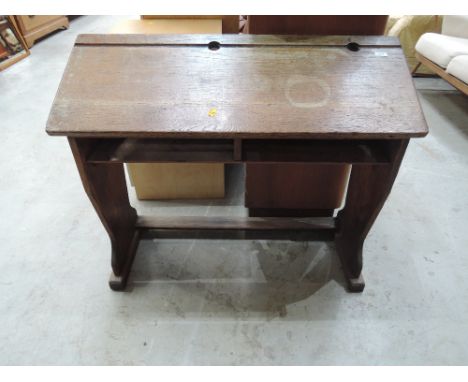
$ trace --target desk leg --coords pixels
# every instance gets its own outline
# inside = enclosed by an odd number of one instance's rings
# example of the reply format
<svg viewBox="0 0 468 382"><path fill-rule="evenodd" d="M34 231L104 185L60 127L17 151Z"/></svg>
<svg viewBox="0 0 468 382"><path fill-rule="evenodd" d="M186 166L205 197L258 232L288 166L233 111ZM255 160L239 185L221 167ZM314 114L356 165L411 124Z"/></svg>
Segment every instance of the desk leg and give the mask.
<svg viewBox="0 0 468 382"><path fill-rule="evenodd" d="M364 241L390 192L397 174L409 140L398 140L394 142L392 163L385 165L375 165L361 164L352 166L345 206L338 214L337 219L336 248L342 264L348 283L349 291L354 292L361 292L365 285L361 273L363 263L362 258L362 252Z"/></svg>
<svg viewBox="0 0 468 382"><path fill-rule="evenodd" d="M111 264L113 272L108 283L113 290L124 290L138 244L138 232L135 228L137 215L135 209L130 206L125 179L123 164L116 163L91 164L86 162L87 156L96 143L94 139L68 138L77 165L84 188L95 209L111 240L112 256Z"/></svg>

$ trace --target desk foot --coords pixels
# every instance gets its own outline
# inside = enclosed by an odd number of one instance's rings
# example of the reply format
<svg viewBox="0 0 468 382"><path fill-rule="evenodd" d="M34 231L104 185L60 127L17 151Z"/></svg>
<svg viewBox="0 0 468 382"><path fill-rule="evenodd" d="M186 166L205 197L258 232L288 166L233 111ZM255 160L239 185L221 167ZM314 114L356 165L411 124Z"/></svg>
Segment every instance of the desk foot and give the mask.
<svg viewBox="0 0 468 382"><path fill-rule="evenodd" d="M335 242L337 253L341 263L345 278L347 282L348 291L354 293L363 291L365 284L361 271L362 269L362 251L363 243L359 243L355 239L347 237L341 233L338 233L335 237Z"/></svg>
<svg viewBox="0 0 468 382"><path fill-rule="evenodd" d="M354 278L346 276L347 282L348 291L352 293L359 293L363 291L365 286L364 278L363 277L361 273L357 278Z"/></svg>
<svg viewBox="0 0 468 382"><path fill-rule="evenodd" d="M123 276L116 276L112 271L109 278L109 287L114 291L122 291L125 289L126 285L127 279L124 279Z"/></svg>
<svg viewBox="0 0 468 382"><path fill-rule="evenodd" d="M136 230L132 239L128 252L127 259L121 271L120 275L117 276L113 271L109 278L109 286L112 290L117 291L121 291L125 290L134 259L136 254L139 242L140 235L140 231Z"/></svg>
<svg viewBox="0 0 468 382"><path fill-rule="evenodd" d="M344 270L350 292L362 292L365 285L361 274L363 263L362 253L364 242L371 228L391 190L408 143L407 140L393 140L389 146L389 153L391 160L389 164L376 166L365 164L353 164L349 181L345 205L339 212L337 216L337 231L335 237L336 248Z"/></svg>

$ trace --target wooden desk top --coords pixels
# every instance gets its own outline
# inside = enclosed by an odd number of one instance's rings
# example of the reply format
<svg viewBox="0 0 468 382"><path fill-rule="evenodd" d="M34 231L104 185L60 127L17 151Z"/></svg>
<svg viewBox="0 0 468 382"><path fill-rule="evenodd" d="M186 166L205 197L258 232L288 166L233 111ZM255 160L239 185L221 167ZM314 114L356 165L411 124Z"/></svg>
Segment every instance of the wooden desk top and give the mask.
<svg viewBox="0 0 468 382"><path fill-rule="evenodd" d="M397 39L389 37L357 36L327 36L195 35L82 35L77 38L47 122L47 132L52 135L88 137L233 138L385 139L419 137L427 134L427 127L405 59ZM352 51L345 46L351 41L360 44L359 51ZM219 50L210 50L207 44L212 41L220 42Z"/></svg>

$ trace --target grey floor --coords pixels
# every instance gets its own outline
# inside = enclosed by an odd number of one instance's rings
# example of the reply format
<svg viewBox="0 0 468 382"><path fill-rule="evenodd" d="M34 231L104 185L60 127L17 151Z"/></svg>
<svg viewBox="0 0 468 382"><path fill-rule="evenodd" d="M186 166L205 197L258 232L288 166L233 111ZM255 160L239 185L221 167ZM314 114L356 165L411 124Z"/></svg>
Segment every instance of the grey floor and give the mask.
<svg viewBox="0 0 468 382"><path fill-rule="evenodd" d="M319 243L247 241L170 240L141 243L127 293L114 293L108 287L110 246L103 229L83 190L66 139L46 136L44 129L48 113L76 33L107 32L122 17L82 17L72 22L69 31L59 32L33 47L31 57L0 73L0 196L0 364L307 364L468 364L468 99L439 79L424 79L415 81L430 130L429 137L411 142L393 191L365 243L364 274L368 285L362 294L347 294L333 246ZM246 214L242 204L242 172L229 170L229 195L224 206L218 201L178 203L140 203L131 191L132 203L140 210L153 210L166 214Z"/></svg>

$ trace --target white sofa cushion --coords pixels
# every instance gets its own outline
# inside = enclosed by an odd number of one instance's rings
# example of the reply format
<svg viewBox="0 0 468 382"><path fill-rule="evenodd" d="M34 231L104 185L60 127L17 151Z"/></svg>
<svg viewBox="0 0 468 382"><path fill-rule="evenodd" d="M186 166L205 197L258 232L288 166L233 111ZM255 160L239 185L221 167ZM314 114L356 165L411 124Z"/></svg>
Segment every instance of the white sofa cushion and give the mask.
<svg viewBox="0 0 468 382"><path fill-rule="evenodd" d="M468 16L458 15L447 15L443 17L442 30L442 34L455 37L468 38Z"/></svg>
<svg viewBox="0 0 468 382"><path fill-rule="evenodd" d="M446 71L453 76L468 84L468 55L461 55L452 59L448 65Z"/></svg>
<svg viewBox="0 0 468 382"><path fill-rule="evenodd" d="M415 48L417 52L445 69L450 61L455 57L461 55L468 55L468 39L442 35L435 33L424 33L418 41Z"/></svg>

